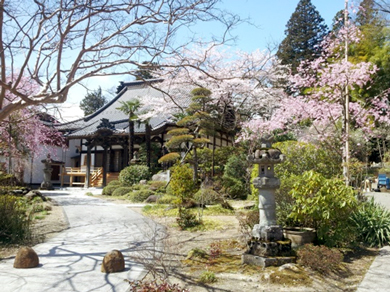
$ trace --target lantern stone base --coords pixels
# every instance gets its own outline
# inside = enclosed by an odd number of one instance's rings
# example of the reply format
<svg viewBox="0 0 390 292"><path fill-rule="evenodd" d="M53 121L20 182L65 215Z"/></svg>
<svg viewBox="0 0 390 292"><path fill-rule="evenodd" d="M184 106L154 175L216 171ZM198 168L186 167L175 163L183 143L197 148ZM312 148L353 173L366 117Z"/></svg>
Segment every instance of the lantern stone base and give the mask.
<svg viewBox="0 0 390 292"><path fill-rule="evenodd" d="M246 252L242 255L242 263L261 266L262 267L275 266L279 266L284 264L289 263L295 262L295 257L292 250L291 245L291 239L283 239L283 233L280 238L279 232L272 232L280 229L273 226L276 228L266 228L269 232L265 232L268 238L273 237L276 233L278 240L269 240L254 238L248 242L248 248Z"/></svg>
<svg viewBox="0 0 390 292"><path fill-rule="evenodd" d="M262 267L277 266L281 266L288 263L294 263L296 259L297 258L293 256L287 257L263 257L245 253L245 254L242 255L242 263L245 264L254 265Z"/></svg>

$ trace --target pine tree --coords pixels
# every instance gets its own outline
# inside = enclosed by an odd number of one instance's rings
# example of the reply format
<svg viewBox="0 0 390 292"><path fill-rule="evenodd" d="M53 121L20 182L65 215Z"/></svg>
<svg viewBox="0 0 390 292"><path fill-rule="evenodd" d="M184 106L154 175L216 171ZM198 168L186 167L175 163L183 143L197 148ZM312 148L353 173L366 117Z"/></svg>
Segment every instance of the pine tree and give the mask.
<svg viewBox="0 0 390 292"><path fill-rule="evenodd" d="M321 51L319 46L324 37L328 32L327 26L317 10L310 0L300 0L294 12L287 23L285 32L286 36L280 45L276 56L281 60L281 63L286 65L291 64L292 73L296 73L296 69L302 60L312 60L318 57Z"/></svg>
<svg viewBox="0 0 390 292"><path fill-rule="evenodd" d="M80 103L80 107L84 112L85 116L89 115L93 113L105 105L108 101L102 94L101 86L96 90L88 93Z"/></svg>

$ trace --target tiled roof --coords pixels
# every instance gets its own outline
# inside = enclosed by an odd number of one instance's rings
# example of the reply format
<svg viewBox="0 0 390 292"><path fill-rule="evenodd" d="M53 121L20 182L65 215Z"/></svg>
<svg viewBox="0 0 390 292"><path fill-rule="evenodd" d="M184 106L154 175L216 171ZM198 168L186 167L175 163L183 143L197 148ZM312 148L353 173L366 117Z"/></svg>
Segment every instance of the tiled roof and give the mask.
<svg viewBox="0 0 390 292"><path fill-rule="evenodd" d="M163 94L159 91L149 86L144 81L133 81L135 82L124 83L125 87L116 97L96 112L83 118L70 122L61 124L56 126L58 130L65 132L67 137L82 137L95 134L103 119L107 119L115 128L114 133L120 134L123 133L128 133L128 116L118 109L121 105L121 101L134 100L141 96L146 96L161 97L163 100ZM172 124L169 121L170 116L163 116L159 117L152 117L149 122L153 131L167 124ZM143 124L135 123L135 133L145 133L145 125ZM188 98L184 98L187 100L183 103L189 103ZM157 82L160 80L154 80L151 82Z"/></svg>

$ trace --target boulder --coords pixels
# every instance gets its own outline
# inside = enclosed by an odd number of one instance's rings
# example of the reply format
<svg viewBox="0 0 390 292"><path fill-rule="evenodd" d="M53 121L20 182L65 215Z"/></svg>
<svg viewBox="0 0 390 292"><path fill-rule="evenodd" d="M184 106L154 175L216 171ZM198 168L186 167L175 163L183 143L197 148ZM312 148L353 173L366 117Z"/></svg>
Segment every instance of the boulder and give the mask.
<svg viewBox="0 0 390 292"><path fill-rule="evenodd" d="M38 256L34 250L32 248L28 247L21 247L18 251L15 258L14 264L14 268L23 268L21 269L28 268L33 268L38 266L39 264L39 260Z"/></svg>
<svg viewBox="0 0 390 292"><path fill-rule="evenodd" d="M169 181L169 171L165 171L167 172L161 172L156 174L152 176L152 180L155 181Z"/></svg>
<svg viewBox="0 0 390 292"><path fill-rule="evenodd" d="M42 194L42 193L37 190L33 190L29 192L25 195L25 199L26 197L27 201L30 201L37 197L39 197L43 200L41 201L47 201L47 198L43 195Z"/></svg>
<svg viewBox="0 0 390 292"><path fill-rule="evenodd" d="M120 251L116 250L112 250L105 255L103 261L101 268L101 272L106 273L113 273L123 271L125 267L123 254Z"/></svg>
<svg viewBox="0 0 390 292"><path fill-rule="evenodd" d="M156 203L160 197L161 196L155 195L150 195L145 201L145 203Z"/></svg>

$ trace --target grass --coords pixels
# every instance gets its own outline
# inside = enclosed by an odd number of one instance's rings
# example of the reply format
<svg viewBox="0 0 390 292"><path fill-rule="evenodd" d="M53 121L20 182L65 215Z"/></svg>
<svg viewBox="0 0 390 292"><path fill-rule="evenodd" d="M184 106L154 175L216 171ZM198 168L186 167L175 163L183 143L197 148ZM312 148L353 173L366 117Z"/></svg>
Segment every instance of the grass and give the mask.
<svg viewBox="0 0 390 292"><path fill-rule="evenodd" d="M167 216L170 217L177 217L178 215L178 208L174 207L170 207L170 205L162 204L154 204L152 205L148 205L144 206L142 210L145 215L161 217ZM234 210L230 210L222 208L220 205L215 205L211 206L206 207L208 208L203 209L203 216L209 216L228 215L232 215L232 217L235 213ZM199 208L193 208L194 212L198 212Z"/></svg>

